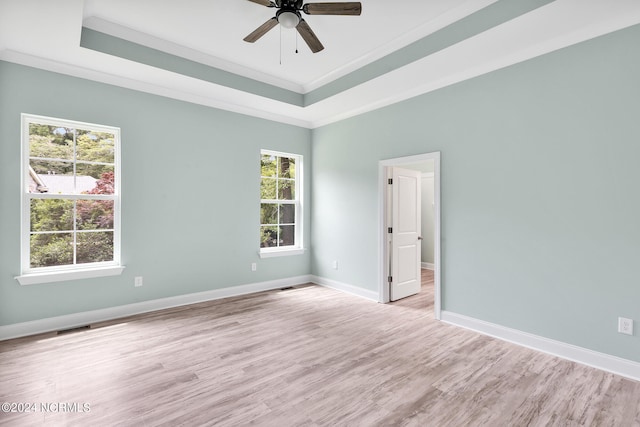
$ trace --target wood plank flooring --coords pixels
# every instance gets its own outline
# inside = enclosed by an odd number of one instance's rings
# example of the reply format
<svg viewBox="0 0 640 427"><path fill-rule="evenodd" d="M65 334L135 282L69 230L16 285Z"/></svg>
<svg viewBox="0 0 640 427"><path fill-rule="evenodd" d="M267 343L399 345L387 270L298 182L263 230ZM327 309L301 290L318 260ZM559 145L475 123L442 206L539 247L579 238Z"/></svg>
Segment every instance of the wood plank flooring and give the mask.
<svg viewBox="0 0 640 427"><path fill-rule="evenodd" d="M0 426L452 426L640 426L640 383L461 329L433 320L433 282L426 271L421 294L385 306L323 287L309 285L192 305L93 325L91 329L58 335L51 334L0 342L0 402L36 403L34 413L0 413Z"/></svg>

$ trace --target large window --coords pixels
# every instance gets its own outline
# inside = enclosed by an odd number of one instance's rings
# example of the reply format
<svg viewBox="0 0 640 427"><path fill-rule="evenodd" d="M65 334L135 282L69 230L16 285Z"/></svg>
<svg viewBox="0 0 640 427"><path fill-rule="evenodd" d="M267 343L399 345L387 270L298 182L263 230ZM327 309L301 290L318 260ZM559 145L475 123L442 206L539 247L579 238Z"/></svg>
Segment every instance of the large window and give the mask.
<svg viewBox="0 0 640 427"><path fill-rule="evenodd" d="M23 114L22 119L23 156L22 255L22 279L31 284L24 276L37 275L41 282L71 279L73 275L58 275L67 272L81 271L85 272L120 266L119 241L120 188L119 165L119 129L110 127ZM52 273L48 280L45 273Z"/></svg>
<svg viewBox="0 0 640 427"><path fill-rule="evenodd" d="M261 155L261 194L260 217L260 252L262 256L291 254L302 252L302 193L302 156L298 155L262 150Z"/></svg>

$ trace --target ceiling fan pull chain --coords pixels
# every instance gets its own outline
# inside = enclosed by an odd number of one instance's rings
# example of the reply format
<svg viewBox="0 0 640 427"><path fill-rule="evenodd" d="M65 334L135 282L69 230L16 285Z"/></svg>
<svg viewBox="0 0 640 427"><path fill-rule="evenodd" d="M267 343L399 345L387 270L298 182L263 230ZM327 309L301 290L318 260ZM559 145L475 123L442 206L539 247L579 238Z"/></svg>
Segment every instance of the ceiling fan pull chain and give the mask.
<svg viewBox="0 0 640 427"><path fill-rule="evenodd" d="M280 51L279 56L280 56L279 60L279 64L282 65L282 26L280 26Z"/></svg>
<svg viewBox="0 0 640 427"><path fill-rule="evenodd" d="M295 36L296 47L295 52L297 55L298 51L298 34L296 31Z"/></svg>

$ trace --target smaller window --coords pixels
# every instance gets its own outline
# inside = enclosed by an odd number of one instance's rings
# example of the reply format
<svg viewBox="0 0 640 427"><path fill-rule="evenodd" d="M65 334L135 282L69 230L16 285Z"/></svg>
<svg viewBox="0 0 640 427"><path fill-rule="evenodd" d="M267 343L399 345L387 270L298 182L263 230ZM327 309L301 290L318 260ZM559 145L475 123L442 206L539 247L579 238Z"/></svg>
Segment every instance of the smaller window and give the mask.
<svg viewBox="0 0 640 427"><path fill-rule="evenodd" d="M260 215L260 251L261 255L275 254L287 252L297 252L302 250L302 184L302 156L293 154L261 150L261 181L260 190L261 194Z"/></svg>

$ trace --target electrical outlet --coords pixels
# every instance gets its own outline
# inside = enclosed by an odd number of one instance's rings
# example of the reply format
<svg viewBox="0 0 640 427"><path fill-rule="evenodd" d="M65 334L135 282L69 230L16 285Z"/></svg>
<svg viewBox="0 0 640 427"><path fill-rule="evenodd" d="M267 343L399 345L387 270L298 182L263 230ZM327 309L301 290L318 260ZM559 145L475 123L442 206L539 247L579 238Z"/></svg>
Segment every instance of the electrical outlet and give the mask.
<svg viewBox="0 0 640 427"><path fill-rule="evenodd" d="M633 335L633 321L634 320L626 318L620 317L618 319L618 332L623 334L632 335Z"/></svg>
<svg viewBox="0 0 640 427"><path fill-rule="evenodd" d="M338 262L339 261L335 260L332 263L332 268L334 269L338 269Z"/></svg>
<svg viewBox="0 0 640 427"><path fill-rule="evenodd" d="M142 276L138 276L134 278L134 285L135 287L139 287L143 286L143 278Z"/></svg>
<svg viewBox="0 0 640 427"><path fill-rule="evenodd" d="M257 269L257 265L255 262L251 264L251 271L256 271Z"/></svg>

